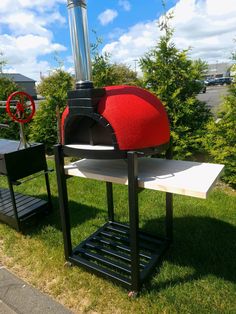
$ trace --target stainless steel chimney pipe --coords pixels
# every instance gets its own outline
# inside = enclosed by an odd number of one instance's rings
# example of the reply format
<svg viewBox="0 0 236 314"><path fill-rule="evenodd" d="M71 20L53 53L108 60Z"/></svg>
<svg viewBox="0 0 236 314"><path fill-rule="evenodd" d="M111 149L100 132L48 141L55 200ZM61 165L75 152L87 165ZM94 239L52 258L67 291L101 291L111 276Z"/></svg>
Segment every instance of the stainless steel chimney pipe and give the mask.
<svg viewBox="0 0 236 314"><path fill-rule="evenodd" d="M90 48L88 32L87 11L86 0L67 0L68 13L69 17L70 32L72 49L74 61L75 69L76 87L81 88L92 87L91 76L91 71Z"/></svg>

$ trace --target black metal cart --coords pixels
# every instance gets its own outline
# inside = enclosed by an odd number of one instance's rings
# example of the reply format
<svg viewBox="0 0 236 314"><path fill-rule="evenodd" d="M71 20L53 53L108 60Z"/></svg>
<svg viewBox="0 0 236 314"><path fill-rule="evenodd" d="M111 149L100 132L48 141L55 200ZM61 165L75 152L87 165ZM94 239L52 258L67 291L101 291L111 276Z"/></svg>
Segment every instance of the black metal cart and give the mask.
<svg viewBox="0 0 236 314"><path fill-rule="evenodd" d="M156 237L140 230L139 225L138 184L138 162L139 156L144 156L144 152L140 155L138 151L131 151L127 152L115 151L106 152L97 150L92 151L75 148L68 146L57 145L55 148L55 155L59 196L61 220L64 243L65 258L70 263L85 267L88 270L111 280L121 285L131 291L138 292L144 282L162 259L163 255L169 247L172 240L172 193L166 193L166 236L160 237ZM129 209L129 224L124 224L114 220L113 191L111 182L106 182L107 199L108 219L107 223L77 246L72 247L71 236L70 210L68 206L68 199L66 178L64 166L64 158L67 156L72 156L96 159L119 159L123 158L127 161L128 183Z"/></svg>
<svg viewBox="0 0 236 314"><path fill-rule="evenodd" d="M23 230L24 226L29 220L31 218L40 213L41 213L51 210L51 196L49 183L48 172L45 154L45 149L43 144L36 143L31 145L30 147L19 149L19 141L0 139L0 175L7 177L8 189L0 188L0 221L4 222L19 231ZM47 196L47 200L45 200L32 196L14 192L14 185L18 185L24 182L23 178L37 174L39 175L41 171L45 177L45 181Z"/></svg>
<svg viewBox="0 0 236 314"><path fill-rule="evenodd" d="M138 188L140 182L139 169L142 157L154 155L165 152L167 158L171 158L170 131L168 117L164 107L160 100L146 90L133 86L109 86L102 88L94 88L91 79L91 63L90 59L86 7L86 0L67 0L72 47L75 64L76 89L68 92L68 105L62 114L61 131L61 145L55 146L55 157L62 227L64 242L65 257L68 262L84 267L90 271L100 275L122 285L132 292L138 292L146 279L159 262L172 241L172 226L173 216L172 193L176 193L194 196L204 195L215 181L222 168L209 173L203 166L203 173L208 174L199 179L198 171L199 165L177 164L176 173L172 174L170 167L176 162L164 159L165 177L174 180L163 187L163 180L162 173L158 174L162 179L154 189L166 192L166 235L161 237L156 237L140 230L139 225ZM100 180L106 182L108 217L107 223L77 246L72 247L71 234L70 211L68 204L68 199L66 175L78 175L73 173L66 173L63 160L68 156L85 158L85 162L90 164L94 176L89 177L97 179L96 175L100 174ZM129 224L123 224L114 220L114 213L112 183L117 183L116 179L120 179L119 174L113 181L109 174L110 168L106 166L116 159L116 164L121 161L126 163L122 179L127 180L129 203ZM191 171L186 171L186 176L180 175L180 184L175 179L184 167L188 169L192 167L197 168L197 175L193 176ZM86 177L86 168L78 172L80 177ZM147 179L149 183L153 181L154 175L150 173ZM190 182L190 188L186 187L182 182ZM107 177L104 175L105 167L108 173ZM94 164L100 165L94 171ZM102 165L100 160L106 160ZM154 172L159 167L155 165ZM145 158L149 161L153 158ZM196 182L201 184L196 186Z"/></svg>

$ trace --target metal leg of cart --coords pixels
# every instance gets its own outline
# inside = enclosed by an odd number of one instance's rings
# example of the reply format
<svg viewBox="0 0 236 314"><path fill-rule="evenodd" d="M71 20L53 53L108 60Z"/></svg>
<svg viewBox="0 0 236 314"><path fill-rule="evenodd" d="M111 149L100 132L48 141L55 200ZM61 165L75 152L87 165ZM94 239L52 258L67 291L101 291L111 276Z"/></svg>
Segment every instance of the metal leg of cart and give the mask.
<svg viewBox="0 0 236 314"><path fill-rule="evenodd" d="M58 190L59 198L59 202L61 221L64 244L64 248L65 258L68 261L72 253L71 233L70 231L71 227L70 222L70 217L68 205L68 196L67 192L66 179L64 171L64 157L62 147L61 145L56 145L54 148L57 178Z"/></svg>
<svg viewBox="0 0 236 314"><path fill-rule="evenodd" d="M47 194L48 200L48 205L49 211L52 210L52 202L51 193L49 179L48 170L46 169L45 168L44 173L45 181Z"/></svg>
<svg viewBox="0 0 236 314"><path fill-rule="evenodd" d="M129 214L130 236L130 242L131 264L131 288L132 292L137 293L140 289L140 281L139 258L139 239L138 234L139 228L138 193L138 160L137 153L132 151L128 153L128 182L129 204Z"/></svg>
<svg viewBox="0 0 236 314"><path fill-rule="evenodd" d="M166 193L166 217L165 221L166 231L166 236L167 238L170 242L171 244L173 241L173 194L171 193Z"/></svg>
<svg viewBox="0 0 236 314"><path fill-rule="evenodd" d="M165 225L166 233L165 237L161 240L162 244L160 245L160 241L156 239L148 234L144 234L139 228L139 216L138 193L138 156L136 152L128 152L128 182L129 204L129 216L130 238L131 264L131 287L130 296L135 296L140 289L142 284L160 261L160 257L165 253L173 239L173 194L170 193L166 193L166 214ZM151 242L159 244L160 246L160 249L152 254L149 263L145 266L145 270L142 271L141 267L140 258L140 250L143 244L139 242L143 239L148 240L149 244L146 245L146 249L151 251L153 250Z"/></svg>
<svg viewBox="0 0 236 314"><path fill-rule="evenodd" d="M112 183L110 182L106 182L106 188L107 198L108 214L108 219L109 221L114 222L114 211L113 194L113 190Z"/></svg>
<svg viewBox="0 0 236 314"><path fill-rule="evenodd" d="M18 216L17 208L16 203L14 191L12 183L9 177L7 177L9 190L10 194L11 202L12 202L12 206L15 218L15 223L16 221L15 227L17 231L21 231L20 220Z"/></svg>

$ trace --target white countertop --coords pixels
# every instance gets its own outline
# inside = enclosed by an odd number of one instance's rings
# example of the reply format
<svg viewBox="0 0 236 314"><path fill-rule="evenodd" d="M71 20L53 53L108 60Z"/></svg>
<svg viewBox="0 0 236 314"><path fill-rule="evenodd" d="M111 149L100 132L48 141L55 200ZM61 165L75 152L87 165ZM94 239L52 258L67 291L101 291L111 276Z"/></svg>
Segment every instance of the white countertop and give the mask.
<svg viewBox="0 0 236 314"><path fill-rule="evenodd" d="M202 198L206 198L208 193L223 170L224 166L219 164L204 163L185 161L160 159L156 158L138 158L138 183L139 187L149 189ZM65 173L69 175L93 179L127 185L128 183L127 168L127 160L101 160L83 159L65 166Z"/></svg>

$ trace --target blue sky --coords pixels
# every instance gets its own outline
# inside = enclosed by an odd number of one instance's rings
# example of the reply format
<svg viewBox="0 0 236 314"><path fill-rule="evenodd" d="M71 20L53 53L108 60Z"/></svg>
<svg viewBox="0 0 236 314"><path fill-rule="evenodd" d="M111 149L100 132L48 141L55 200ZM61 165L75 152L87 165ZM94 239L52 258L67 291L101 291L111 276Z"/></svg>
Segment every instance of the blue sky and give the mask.
<svg viewBox="0 0 236 314"><path fill-rule="evenodd" d="M7 66L4 70L8 72L18 72L35 79L39 80L40 72L46 76L55 66L55 53L62 59L66 70L73 72L73 63L71 52L68 22L66 0L0 0L0 50L7 61ZM102 37L104 43L100 46L101 51L110 53L114 62L124 63L133 68L135 64L134 60L138 59L158 41L160 34L157 23L163 11L161 0L87 0L87 8L90 36L90 41L94 42L94 36L91 31L95 30L98 36ZM167 10L173 10L174 16L172 23L175 30L174 40L178 48L183 49L191 47L190 56L194 58L201 58L209 63L226 62L230 61L231 53L236 50L233 39L236 38L236 9L235 0L167 0Z"/></svg>
<svg viewBox="0 0 236 314"><path fill-rule="evenodd" d="M126 33L129 28L141 22L146 23L158 19L163 12L163 8L160 0L153 0L152 3L153 6L145 5L143 0L115 0L103 1L87 0L87 10L89 29L89 38L92 43L96 42L96 36L94 32L96 32L97 36L102 38L102 42L100 49L106 45L118 39L122 35ZM67 11L66 5L60 5L60 11L63 17L65 17L65 24L61 27L54 26L53 31L55 41L63 44L71 52L69 33ZM172 7L175 1L168 1L167 5L167 9ZM64 59L68 55L68 51L59 53Z"/></svg>
<svg viewBox="0 0 236 314"><path fill-rule="evenodd" d="M116 39L113 37L115 34L119 35L126 32L127 29L140 22L146 22L151 21L156 19L163 13L163 9L160 0L152 0L150 4L142 0L129 0L131 1L124 0L120 1L116 0L102 1L97 1L91 0L87 2L88 8L88 12L89 24L91 29L96 29L98 33L102 36L105 42L109 42L111 38ZM99 16L104 12L110 9L117 13L117 16L109 23L102 25ZM173 7L174 1L167 1L167 8Z"/></svg>

